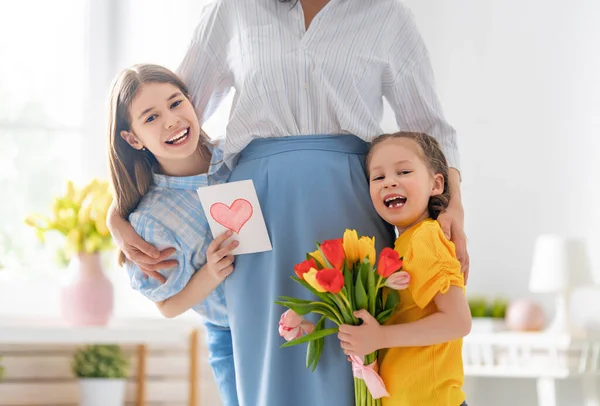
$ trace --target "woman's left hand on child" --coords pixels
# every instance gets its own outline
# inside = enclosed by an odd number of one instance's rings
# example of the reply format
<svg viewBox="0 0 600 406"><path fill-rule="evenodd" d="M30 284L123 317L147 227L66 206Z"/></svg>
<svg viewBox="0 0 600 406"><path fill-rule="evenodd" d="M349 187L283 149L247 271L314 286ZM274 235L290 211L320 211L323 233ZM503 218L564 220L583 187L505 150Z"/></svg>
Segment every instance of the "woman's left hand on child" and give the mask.
<svg viewBox="0 0 600 406"><path fill-rule="evenodd" d="M365 310L360 310L353 313L355 317L362 319L363 323L359 326L345 325L347 324L340 325L338 336L341 342L341 346L346 355L364 356L373 352L381 348L379 344L382 331L382 327L372 315Z"/></svg>
<svg viewBox="0 0 600 406"><path fill-rule="evenodd" d="M461 203L452 202L452 199L448 208L438 216L437 220L447 238L453 242L455 246L457 258L461 264L461 270L464 275L465 285L468 281L470 260L467 248L467 242L466 235L464 231L464 210Z"/></svg>

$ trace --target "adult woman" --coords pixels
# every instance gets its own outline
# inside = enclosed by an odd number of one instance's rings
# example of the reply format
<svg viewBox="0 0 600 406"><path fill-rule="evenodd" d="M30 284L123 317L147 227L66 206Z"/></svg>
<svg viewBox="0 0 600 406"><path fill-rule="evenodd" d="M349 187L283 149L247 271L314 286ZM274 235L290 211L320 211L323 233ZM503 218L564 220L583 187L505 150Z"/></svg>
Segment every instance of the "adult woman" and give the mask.
<svg viewBox="0 0 600 406"><path fill-rule="evenodd" d="M237 161L230 180L253 179L273 245L273 252L237 256L234 273L224 282L233 338L240 405L247 406L354 404L350 368L335 338L326 341L323 357L316 372L312 375L305 367L304 347L280 349L281 339L277 334L277 323L282 309L272 304L278 295L304 297L307 293L290 281L293 265L303 259L303 253L312 249L315 240L339 238L346 227L356 228L360 234L375 236L379 247L392 244L393 234L377 215L370 202L363 161L367 141L382 132L379 124L383 112L382 96L386 98L395 111L399 127L404 130L426 132L439 139L454 169L459 165L454 131L444 120L433 86L433 79L427 52L408 10L397 0L301 0L294 4L275 0L218 0L207 6L179 72L191 92L201 122L205 122L232 86L236 90L225 141L225 159L230 165ZM111 216L111 231L124 252L150 274L171 264L162 262L171 252L164 251L153 259L144 254L157 252L139 239L122 219ZM458 171L453 169L450 176L454 185L451 206L441 220L465 259Z"/></svg>

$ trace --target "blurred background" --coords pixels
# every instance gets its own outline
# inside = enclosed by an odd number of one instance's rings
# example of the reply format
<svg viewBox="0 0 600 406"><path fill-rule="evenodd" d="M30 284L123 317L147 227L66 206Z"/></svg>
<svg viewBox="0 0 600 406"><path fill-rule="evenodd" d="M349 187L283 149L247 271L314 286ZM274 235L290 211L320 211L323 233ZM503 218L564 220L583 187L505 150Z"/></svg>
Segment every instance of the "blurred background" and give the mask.
<svg viewBox="0 0 600 406"><path fill-rule="evenodd" d="M596 0L408 0L430 51L440 97L449 121L457 129L462 160L462 189L471 264L468 296L508 301L523 299L536 301L550 320L553 316L554 295L528 291L535 243L537 236L548 233L585 239L590 257L591 283L574 291L571 308L574 324L600 330L600 295L594 284L600 283L600 186L600 51L600 3ZM41 245L23 220L29 213L46 211L54 196L64 191L66 181L86 182L95 177L107 178L106 145L106 100L111 80L119 70L134 63L151 62L177 69L206 0L0 0L0 245L0 317L55 317L60 311L55 287L60 283L62 272L54 258L58 241ZM538 404L535 379L473 378L467 383L471 404L528 406ZM111 265L107 272L115 287L115 318L158 318L155 307L129 288L125 272ZM558 405L583 405L578 382L567 379L557 383ZM212 138L223 138L232 94L204 129ZM383 118L384 129L393 131L396 124L388 107ZM2 392L11 380L0 384L0 405L4 406Z"/></svg>

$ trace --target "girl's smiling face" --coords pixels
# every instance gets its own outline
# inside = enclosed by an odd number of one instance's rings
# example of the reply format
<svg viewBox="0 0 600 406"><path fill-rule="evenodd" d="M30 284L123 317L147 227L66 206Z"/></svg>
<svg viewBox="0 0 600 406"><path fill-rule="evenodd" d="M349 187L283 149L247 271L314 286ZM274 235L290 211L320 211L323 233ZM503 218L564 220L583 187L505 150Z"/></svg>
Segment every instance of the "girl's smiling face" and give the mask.
<svg viewBox="0 0 600 406"><path fill-rule="evenodd" d="M130 108L131 132L122 131L121 135L131 146L139 150L145 147L154 155L165 173L177 173L181 167L185 167L187 161L193 162L197 151L200 135L200 126L192 104L179 88L169 83L146 83L139 88L136 95L131 104Z"/></svg>
<svg viewBox="0 0 600 406"><path fill-rule="evenodd" d="M368 166L371 199L378 214L386 221L395 226L401 231L429 217L428 203L431 196L442 194L444 189L444 179L442 174L434 174L424 161L423 150L414 140L403 138L390 138L375 146L371 154Z"/></svg>

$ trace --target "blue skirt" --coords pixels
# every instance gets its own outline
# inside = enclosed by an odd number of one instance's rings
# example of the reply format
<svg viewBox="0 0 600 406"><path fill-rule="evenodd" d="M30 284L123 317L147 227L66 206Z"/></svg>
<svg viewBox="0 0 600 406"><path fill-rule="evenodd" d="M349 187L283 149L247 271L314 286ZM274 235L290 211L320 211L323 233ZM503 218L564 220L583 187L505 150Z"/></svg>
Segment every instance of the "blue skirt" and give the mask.
<svg viewBox="0 0 600 406"><path fill-rule="evenodd" d="M285 341L278 335L278 320L286 309L273 303L281 295L310 299L310 292L289 278L294 275L293 266L305 259L305 253L316 249L315 242L342 237L346 228L356 229L359 235L375 236L378 252L384 247L393 245L393 230L377 214L371 202L364 167L364 157L368 147L365 142L352 135L327 135L323 136L294 136L271 139L254 140L243 150L229 181L253 180L273 247L273 251L236 256L234 272L225 281L224 286L233 340L233 348L239 401L241 406L315 406L326 405L347 406L354 405L353 381L350 364L341 349L337 334L326 338L322 356L315 373L306 368L306 344L287 348L279 348Z"/></svg>

